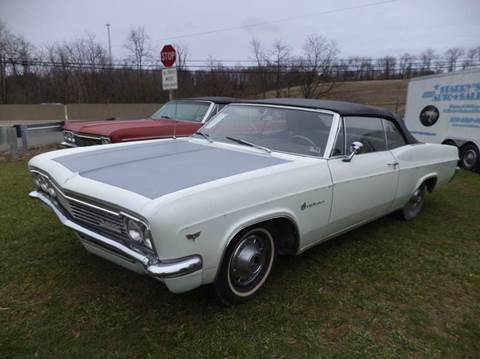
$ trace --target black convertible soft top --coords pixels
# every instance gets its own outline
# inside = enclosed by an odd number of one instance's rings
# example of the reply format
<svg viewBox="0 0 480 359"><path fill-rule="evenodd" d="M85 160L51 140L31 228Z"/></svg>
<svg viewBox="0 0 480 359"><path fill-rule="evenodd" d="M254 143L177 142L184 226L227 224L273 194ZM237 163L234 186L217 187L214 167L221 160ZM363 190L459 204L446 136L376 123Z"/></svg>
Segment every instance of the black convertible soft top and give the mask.
<svg viewBox="0 0 480 359"><path fill-rule="evenodd" d="M401 119L389 110L383 108L348 102L327 100L295 98L274 98L272 99L241 101L245 103L274 105L281 106L287 106L307 108L329 110L338 113L342 116L376 117L383 118L394 122L401 131L406 139L407 143L413 144L418 142L410 133Z"/></svg>

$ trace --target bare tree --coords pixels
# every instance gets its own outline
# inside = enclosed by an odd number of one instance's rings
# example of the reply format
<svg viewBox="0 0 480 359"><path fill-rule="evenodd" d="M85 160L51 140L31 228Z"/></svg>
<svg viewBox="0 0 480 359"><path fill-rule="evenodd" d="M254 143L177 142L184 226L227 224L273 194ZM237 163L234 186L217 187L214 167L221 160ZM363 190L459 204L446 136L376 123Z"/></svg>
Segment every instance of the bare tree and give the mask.
<svg viewBox="0 0 480 359"><path fill-rule="evenodd" d="M146 32L144 27L138 27L136 28L131 28L128 34L126 44L123 46L129 51L129 57L133 62L140 73L145 61L151 57L151 50L150 37Z"/></svg>
<svg viewBox="0 0 480 359"><path fill-rule="evenodd" d="M437 59L439 57L438 56L433 49L429 48L428 48L420 54L419 58L421 63L421 68L422 72L428 72L432 71L432 69L433 61Z"/></svg>
<svg viewBox="0 0 480 359"><path fill-rule="evenodd" d="M412 74L413 67L415 62L416 58L415 56L408 53L405 53L400 57L399 62L399 67L400 71L404 78L409 78Z"/></svg>
<svg viewBox="0 0 480 359"><path fill-rule="evenodd" d="M261 42L257 39L253 38L250 42L249 44L251 51L252 51L254 60L255 60L258 67L261 67L265 65L265 57L266 59L265 53L262 47Z"/></svg>
<svg viewBox="0 0 480 359"><path fill-rule="evenodd" d="M473 67L480 62L480 46L472 48L471 48L467 51L466 55L466 59L463 61L462 65L462 69L468 69Z"/></svg>
<svg viewBox="0 0 480 359"><path fill-rule="evenodd" d="M452 72L456 70L457 66L457 62L461 56L463 56L465 52L464 49L456 47L457 48L451 48L446 51L444 55L446 62L447 60L448 72Z"/></svg>
<svg viewBox="0 0 480 359"><path fill-rule="evenodd" d="M272 48L269 52L269 56L266 60L268 65L274 68L275 74L275 88L276 98L281 96L282 83L281 85L282 73L287 67L290 59L290 48L280 40L275 40Z"/></svg>
<svg viewBox="0 0 480 359"><path fill-rule="evenodd" d="M325 37L316 35L312 35L307 38L303 48L303 57L298 60L301 71L301 85L303 96L306 98L315 98L328 92L333 88L334 82L330 80L330 86L320 91L322 79L326 79L331 76L332 69L339 51L336 43L328 40Z"/></svg>
<svg viewBox="0 0 480 359"><path fill-rule="evenodd" d="M377 60L377 65L382 72L383 74L385 79L391 78L394 76L396 68L396 58L392 56L387 56Z"/></svg>
<svg viewBox="0 0 480 359"><path fill-rule="evenodd" d="M259 40L254 38L249 42L250 49L253 55L253 59L256 63L256 68L252 74L254 77L254 82L259 91L259 92L263 93L263 97L266 98L266 92L269 87L269 76L267 67L266 62L266 55L261 43Z"/></svg>
<svg viewBox="0 0 480 359"><path fill-rule="evenodd" d="M6 70L6 65L9 54L12 35L6 27L4 23L0 21L0 103L7 103L7 98L6 75L7 77Z"/></svg>
<svg viewBox="0 0 480 359"><path fill-rule="evenodd" d="M187 63L189 55L189 49L187 45L183 43L175 43L174 46L177 55L176 66L179 70L186 70L187 68Z"/></svg>
<svg viewBox="0 0 480 359"><path fill-rule="evenodd" d="M109 62L107 51L100 42L96 41L95 36L96 35L88 34L86 38L78 39L67 45L69 50L72 61L80 64L87 65L93 70L99 65L102 66L106 66Z"/></svg>

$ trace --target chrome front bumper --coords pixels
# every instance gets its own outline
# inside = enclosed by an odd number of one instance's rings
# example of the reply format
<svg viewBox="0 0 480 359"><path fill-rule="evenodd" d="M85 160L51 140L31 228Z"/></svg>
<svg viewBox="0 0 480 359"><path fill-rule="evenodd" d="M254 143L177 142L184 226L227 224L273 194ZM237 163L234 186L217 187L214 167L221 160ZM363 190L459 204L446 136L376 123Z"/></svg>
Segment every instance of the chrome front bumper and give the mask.
<svg viewBox="0 0 480 359"><path fill-rule="evenodd" d="M62 144L61 145L64 147L69 148L74 148L78 146L74 144L69 142L64 141L60 143Z"/></svg>
<svg viewBox="0 0 480 359"><path fill-rule="evenodd" d="M38 199L50 209L53 211L63 225L91 239L95 243L108 249L112 252L116 252L124 256L142 264L145 270L145 273L157 279L164 280L162 279L174 278L189 274L202 269L202 256L196 255L170 260L161 261L157 258L140 253L120 243L95 232L72 221L68 218L60 211L56 207L47 196L37 191L33 191L28 195L33 198Z"/></svg>

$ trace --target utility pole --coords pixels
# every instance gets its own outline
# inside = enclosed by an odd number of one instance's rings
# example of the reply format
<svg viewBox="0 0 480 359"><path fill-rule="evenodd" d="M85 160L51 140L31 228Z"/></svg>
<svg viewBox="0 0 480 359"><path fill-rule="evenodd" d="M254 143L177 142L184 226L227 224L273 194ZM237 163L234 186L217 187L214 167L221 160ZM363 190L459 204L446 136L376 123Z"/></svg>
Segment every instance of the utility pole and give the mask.
<svg viewBox="0 0 480 359"><path fill-rule="evenodd" d="M107 29L108 39L108 49L109 59L110 67L112 64L112 60L111 43L110 26L110 25L108 22L106 25Z"/></svg>

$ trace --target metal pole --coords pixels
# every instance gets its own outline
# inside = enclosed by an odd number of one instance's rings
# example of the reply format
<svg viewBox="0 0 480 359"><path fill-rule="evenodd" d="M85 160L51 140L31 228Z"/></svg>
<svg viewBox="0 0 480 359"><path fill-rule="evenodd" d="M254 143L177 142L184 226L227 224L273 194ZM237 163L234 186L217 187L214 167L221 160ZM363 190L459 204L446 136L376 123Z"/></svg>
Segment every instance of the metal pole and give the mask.
<svg viewBox="0 0 480 359"><path fill-rule="evenodd" d="M28 127L25 125L21 125L20 127L20 131L22 142L22 152L26 152L28 149Z"/></svg>
<svg viewBox="0 0 480 359"><path fill-rule="evenodd" d="M62 105L64 106L64 120L66 124L69 120L68 113L68 109L66 104Z"/></svg>
<svg viewBox="0 0 480 359"><path fill-rule="evenodd" d="M112 60L111 43L110 26L110 25L108 22L106 25L107 29L108 39L108 47L109 59L110 65L112 64Z"/></svg>
<svg viewBox="0 0 480 359"><path fill-rule="evenodd" d="M169 99L170 101L174 99L173 92L173 90L169 90Z"/></svg>
<svg viewBox="0 0 480 359"><path fill-rule="evenodd" d="M15 128L16 127L9 127L7 130L7 139L9 144L9 148L10 156L13 160L18 158L18 153L17 132Z"/></svg>

